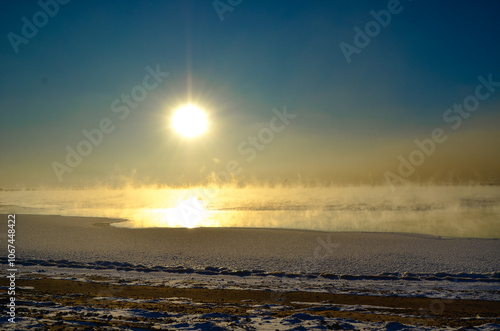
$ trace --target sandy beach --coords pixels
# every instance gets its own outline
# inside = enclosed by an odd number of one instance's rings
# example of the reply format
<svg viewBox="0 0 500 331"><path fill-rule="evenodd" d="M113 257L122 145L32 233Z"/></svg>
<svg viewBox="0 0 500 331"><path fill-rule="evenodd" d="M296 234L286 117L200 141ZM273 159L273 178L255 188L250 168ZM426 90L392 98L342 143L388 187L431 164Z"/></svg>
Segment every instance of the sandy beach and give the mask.
<svg viewBox="0 0 500 331"><path fill-rule="evenodd" d="M22 289L18 299L22 304L18 311L23 316L20 323L28 329L38 327L54 330L89 330L93 327L115 329L185 329L187 321L192 326L191 330L258 330L295 329L299 327L315 329L348 329L357 328L399 330L406 325L417 325L417 329L473 327L499 321L500 301L464 300L447 300L416 297L402 297L363 295L341 295L329 293L305 292L274 292L255 290L240 290L193 288L176 288L160 286L118 285L110 287L104 278L91 278L84 282L72 280L52 279L41 276L35 276L18 282Z"/></svg>

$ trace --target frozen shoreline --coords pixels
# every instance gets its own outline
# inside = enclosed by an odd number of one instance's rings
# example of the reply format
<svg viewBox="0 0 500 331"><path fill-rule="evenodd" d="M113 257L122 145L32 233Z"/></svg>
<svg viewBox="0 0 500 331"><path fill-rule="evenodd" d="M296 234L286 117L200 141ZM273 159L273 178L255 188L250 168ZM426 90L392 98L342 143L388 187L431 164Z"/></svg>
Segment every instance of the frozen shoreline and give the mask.
<svg viewBox="0 0 500 331"><path fill-rule="evenodd" d="M17 214L16 241L19 259L62 260L85 262L108 261L148 266L181 267L199 269L207 267L226 268L234 270L262 270L266 272L305 273L328 273L338 275L376 275L384 273L416 273L420 274L443 273L453 274L468 273L491 274L500 270L500 239L443 238L417 234L349 232L328 232L276 229L234 228L154 228L132 229L94 225L104 223L108 224L119 220L98 218L27 215Z"/></svg>
<svg viewBox="0 0 500 331"><path fill-rule="evenodd" d="M227 228L200 228L190 229L174 228L130 229L107 226L115 219L29 215L16 215L18 263L21 273L39 273L60 277L88 277L92 275L103 275L117 279L127 279L135 284L167 282L169 286L190 286L196 284L211 288L243 288L318 291L358 294L369 292L384 295L417 296L500 300L500 295L497 290L500 282L500 239L486 239L442 238L418 234L331 232L273 229Z"/></svg>
<svg viewBox="0 0 500 331"><path fill-rule="evenodd" d="M23 302L19 304L20 324L24 327L47 327L63 321L68 325L116 325L140 327L161 327L181 330L214 326L230 329L293 329L297 327L324 329L326 325L358 329L387 329L450 330L448 317L453 299L465 300L500 301L499 239L442 238L419 234L332 232L272 229L230 228L154 228L132 229L109 226L117 219L28 215L17 214L16 219L16 244L19 291ZM214 291L249 290L256 295L263 292L268 303L248 302L231 303L221 302L206 303L176 295L159 299L133 297L123 291L140 287L148 291L171 289L175 291ZM353 295L355 302L370 300L437 300L434 304L426 303L420 312L418 304L409 312L383 305L337 304L325 302L304 302L291 299L301 293L313 295ZM478 330L494 330L498 328L496 316L482 317L461 317L460 325L472 318ZM57 287L50 287L42 293L36 282L62 282L78 293L53 293ZM211 314L203 313L205 305L220 312ZM377 316L376 321L367 319L370 314ZM157 305L166 305L159 313ZM8 238L2 235L0 245ZM111 302L116 308L109 308Z"/></svg>

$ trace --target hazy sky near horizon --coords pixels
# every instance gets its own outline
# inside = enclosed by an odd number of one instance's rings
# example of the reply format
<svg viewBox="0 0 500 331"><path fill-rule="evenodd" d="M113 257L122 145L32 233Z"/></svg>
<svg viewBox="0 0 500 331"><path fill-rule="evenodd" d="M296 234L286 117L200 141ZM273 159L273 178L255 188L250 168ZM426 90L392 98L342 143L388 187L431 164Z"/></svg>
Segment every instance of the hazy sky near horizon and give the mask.
<svg viewBox="0 0 500 331"><path fill-rule="evenodd" d="M308 181L349 183L384 182L387 171L409 180L470 180L484 182L500 182L500 26L498 18L500 3L493 1L287 1L221 0L216 9L212 1L70 1L65 4L49 0L4 3L0 15L0 65L2 74L0 78L0 187L69 186L119 183L133 178L136 182L182 185L207 181L211 174L231 168L242 170L232 176L237 181L266 181L283 182ZM169 127L173 111L187 102L196 104L208 112L209 126L207 133L193 139L182 138ZM82 131L99 129L102 120L109 133L103 133L99 143L91 144L91 151L73 164L67 162L68 147L78 153L78 145L87 138ZM401 157L409 162L412 152L419 150L414 140L428 141L437 127L443 129L432 151L414 153L414 171L408 176L400 171ZM453 111L454 104L462 105L466 99L474 110ZM273 117L285 110L297 117L273 121ZM391 16L379 15L385 26L377 22L371 11L378 13L383 10ZM140 98L127 104L122 98L135 92ZM53 162L68 168L57 177ZM270 131L272 124L280 123L280 130ZM35 21L35 32L25 25ZM259 139L254 147L248 137ZM355 50L346 57L345 49ZM44 14L44 5L52 14Z"/></svg>

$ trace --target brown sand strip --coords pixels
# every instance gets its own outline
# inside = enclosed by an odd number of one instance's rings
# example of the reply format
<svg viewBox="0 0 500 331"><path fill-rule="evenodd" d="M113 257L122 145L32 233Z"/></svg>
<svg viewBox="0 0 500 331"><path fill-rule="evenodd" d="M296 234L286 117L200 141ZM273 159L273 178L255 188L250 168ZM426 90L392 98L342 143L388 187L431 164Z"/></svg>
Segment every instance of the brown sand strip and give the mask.
<svg viewBox="0 0 500 331"><path fill-rule="evenodd" d="M362 321L395 321L408 324L423 324L433 326L467 327L489 323L497 323L500 315L500 301L464 300L445 300L425 298L350 295L307 292L275 292L259 290L241 290L194 288L184 289L168 287L129 285L110 285L100 282L85 282L44 278L39 279L18 280L17 286L33 286L35 290L20 290L19 296L31 299L36 295L39 301L51 300L68 306L85 305L99 306L107 308L134 308L151 309L192 314L218 311L230 314L248 315L249 304L278 304L288 306L288 310L273 311L273 315L279 317L289 316L301 309L308 308L312 306L297 303L318 302L341 305L367 305L381 307L367 309L367 311L340 311L336 309L312 310L307 312L311 314L342 318L351 318ZM118 302L111 300L94 300L102 296L142 299L146 300L177 297L191 298L193 301L208 304L198 306L168 303L163 304L153 303L142 303ZM396 316L396 314L408 314L415 317ZM70 294L83 294L76 298Z"/></svg>

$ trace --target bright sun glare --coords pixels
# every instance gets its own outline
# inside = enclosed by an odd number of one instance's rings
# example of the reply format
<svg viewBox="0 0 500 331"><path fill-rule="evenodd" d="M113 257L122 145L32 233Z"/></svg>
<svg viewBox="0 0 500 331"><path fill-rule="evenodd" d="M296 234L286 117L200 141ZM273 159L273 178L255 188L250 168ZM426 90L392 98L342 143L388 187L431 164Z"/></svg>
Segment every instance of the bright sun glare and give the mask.
<svg viewBox="0 0 500 331"><path fill-rule="evenodd" d="M205 113L201 109L196 106L192 105L187 105L178 109L174 114L172 120L172 126L177 132L183 136L188 138L195 137L205 132L207 128L207 118Z"/></svg>

